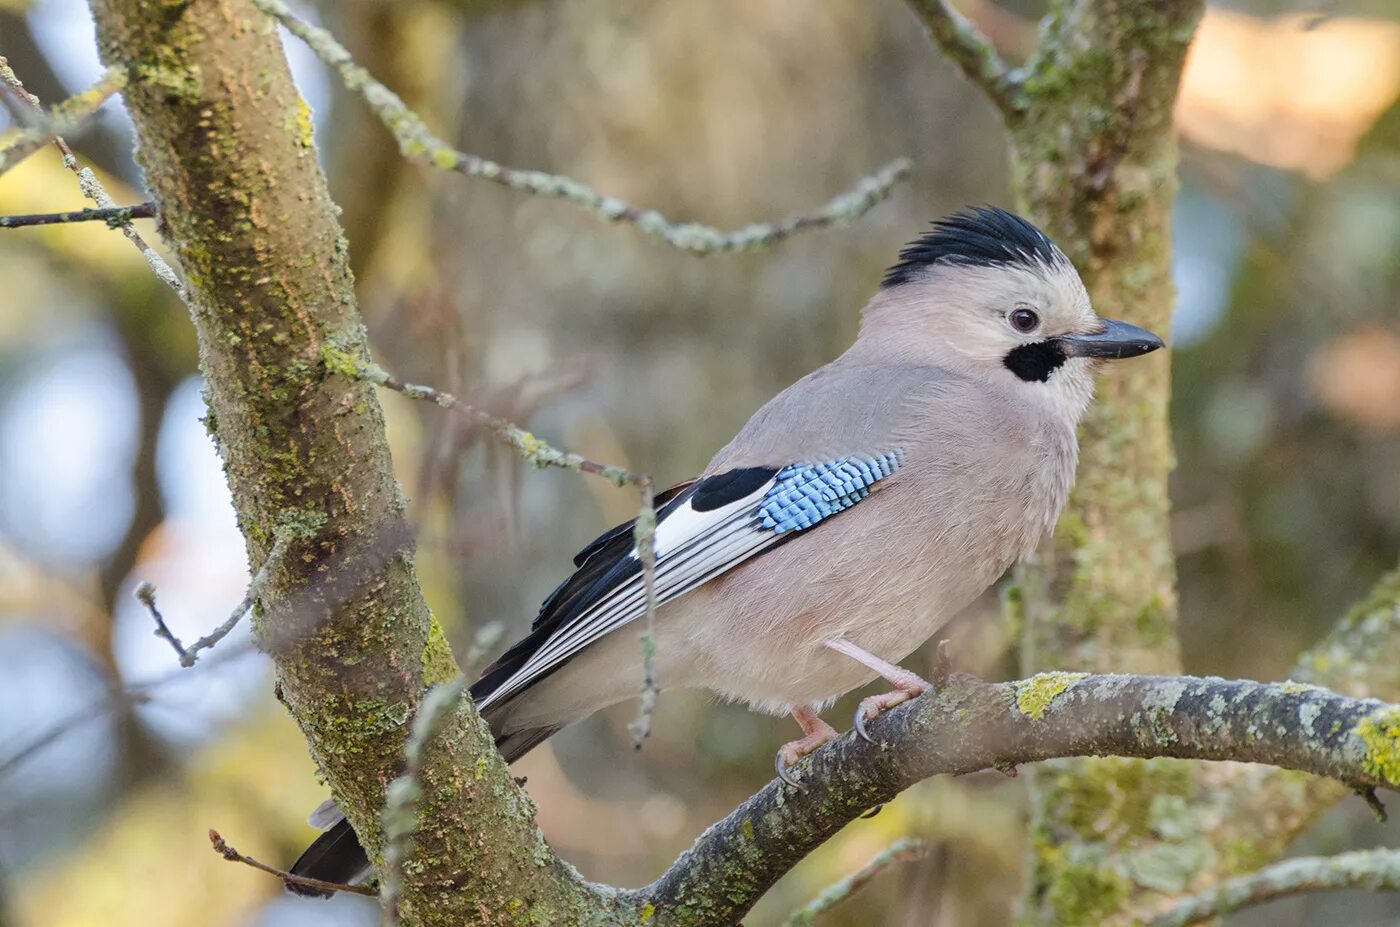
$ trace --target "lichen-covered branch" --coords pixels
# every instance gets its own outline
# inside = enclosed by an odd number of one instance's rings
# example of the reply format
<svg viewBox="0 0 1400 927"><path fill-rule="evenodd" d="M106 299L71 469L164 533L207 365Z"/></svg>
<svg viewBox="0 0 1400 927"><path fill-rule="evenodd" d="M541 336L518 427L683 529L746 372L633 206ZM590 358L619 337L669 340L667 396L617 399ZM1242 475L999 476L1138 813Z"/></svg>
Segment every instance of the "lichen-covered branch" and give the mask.
<svg viewBox="0 0 1400 927"><path fill-rule="evenodd" d="M0 216L0 229L30 227L91 221L105 222L110 228L120 228L122 224L136 218L151 218L155 216L154 203L145 202L126 206L117 206L96 209L90 208L66 212Z"/></svg>
<svg viewBox="0 0 1400 927"><path fill-rule="evenodd" d="M655 907L657 924L716 925L735 923L774 881L844 825L918 781L939 773L956 775L1064 757L1157 757L1262 763L1333 778L1355 788L1400 786L1400 705L1349 698L1316 687L1204 678L1051 673L1016 682L991 684L955 673L943 687L877 719L869 728L878 746L849 734L813 755L799 769L803 788L798 791L775 780L710 829L658 881L631 896Z"/></svg>
<svg viewBox="0 0 1400 927"><path fill-rule="evenodd" d="M407 383L392 375L374 362L341 349L332 342L326 342L321 349L322 360L329 371L390 389L413 399L430 402L469 418L490 430L500 441L513 449L529 464L540 469L553 467L597 475L617 486L632 485L640 487L650 485L651 477L619 466L599 463L576 453L560 450L515 424L476 407L451 394L426 385Z"/></svg>
<svg viewBox="0 0 1400 927"><path fill-rule="evenodd" d="M92 87L61 102L15 134L9 143L0 148L0 175L5 172L61 135L72 131L92 116L114 94L120 91L126 82L126 72L114 67L108 69ZM8 85L13 74L4 58L0 56L0 77ZM27 105L32 99L26 92L22 98Z"/></svg>
<svg viewBox="0 0 1400 927"><path fill-rule="evenodd" d="M980 88L1008 122L1017 118L1023 106L1020 81L1003 60L990 40L946 0L906 0L920 20L931 39L974 86Z"/></svg>
<svg viewBox="0 0 1400 927"><path fill-rule="evenodd" d="M1202 0L1052 0L1035 50L1018 74L1017 107L1007 122L1014 199L1075 261L1099 315L1128 320L1164 334L1169 332L1174 299L1169 246L1177 155L1172 113L1185 55L1203 8ZM1170 356L1160 351L1125 375L1104 376L1082 428L1077 483L1045 555L1021 569L1006 600L1022 630L1023 669L1174 673L1181 671L1176 627L1177 608L1167 480L1172 458L1167 412L1170 389ZM1160 795L1160 803L1189 803L1195 771L1168 763L1064 761L1037 768L1029 778L1033 811L1025 898L1019 909L1025 926L1101 922L1109 913L1171 895L1212 859L1199 849L1195 821L1159 833L1132 817L1136 802L1110 797ZM1170 879L1149 877L1155 851L1183 861Z"/></svg>
<svg viewBox="0 0 1400 927"><path fill-rule="evenodd" d="M1312 857L1293 859L1270 866L1249 875L1231 879L1209 890L1185 899L1151 920L1149 927L1185 927L1210 921L1233 912L1281 898L1300 894L1347 889L1365 889L1377 891L1400 891L1400 850L1368 850L1341 854L1330 857Z"/></svg>
<svg viewBox="0 0 1400 927"><path fill-rule="evenodd" d="M696 223L677 223L655 210L638 208L569 177L537 171L515 169L456 149L430 131L425 122L396 95L359 65L329 31L299 20L281 0L251 0L259 9L285 26L341 77L347 88L359 94L395 138L402 154L415 162L489 181L530 195L567 200L609 222L626 223L685 252L700 255L749 250L768 246L803 231L857 219L883 200L912 169L912 162L903 158L891 162L814 211L769 223L753 224L731 232Z"/></svg>
<svg viewBox="0 0 1400 927"><path fill-rule="evenodd" d="M404 749L404 770L387 788L383 816L385 839L380 870L380 897L383 927L395 927L399 922L399 894L402 888L403 866L413 847L413 838L419 828L417 814L422 794L420 776L426 751L445 721L456 709L466 688L466 678L460 677L434 686L422 699Z"/></svg>
<svg viewBox="0 0 1400 927"><path fill-rule="evenodd" d="M219 449L254 573L267 561L279 532L291 533L287 555L271 567L253 623L256 640L274 658L279 696L303 731L312 756L371 856L380 853L385 786L400 772L409 723L427 687L460 675L442 630L429 613L415 576L402 494L393 474L381 411L371 383L334 376L322 361L323 344L355 357L369 357L341 235L314 146L308 112L290 78L273 22L246 0L193 0L173 6L137 0L92 0L101 55L122 79L149 188L184 272L206 386L208 425ZM464 699L425 754L419 777L423 789L413 864L405 869L398 909L406 925L587 921L607 900L554 857L532 821L532 805L514 781L474 707Z"/></svg>

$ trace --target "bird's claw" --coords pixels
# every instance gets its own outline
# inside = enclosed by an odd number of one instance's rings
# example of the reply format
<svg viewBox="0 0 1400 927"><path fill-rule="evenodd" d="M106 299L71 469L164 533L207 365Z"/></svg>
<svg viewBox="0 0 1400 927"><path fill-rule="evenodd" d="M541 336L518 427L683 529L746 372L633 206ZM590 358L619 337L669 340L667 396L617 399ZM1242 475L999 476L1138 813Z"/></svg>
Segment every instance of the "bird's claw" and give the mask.
<svg viewBox="0 0 1400 927"><path fill-rule="evenodd" d="M798 780L791 775L790 768L784 754L784 751L780 749L777 753L775 759L775 770L778 778L788 785L798 790L802 790L804 787Z"/></svg>
<svg viewBox="0 0 1400 927"><path fill-rule="evenodd" d="M855 713L853 723L853 728L859 737L868 743L875 745L876 741L871 737L866 728L866 706L863 701L858 707Z"/></svg>
<svg viewBox="0 0 1400 927"><path fill-rule="evenodd" d="M853 721L853 727L860 738L873 745L878 745L866 728L867 722L876 718L885 711L921 695L933 688L931 684L910 673L906 678L901 680L898 687L892 691L867 697L860 702Z"/></svg>

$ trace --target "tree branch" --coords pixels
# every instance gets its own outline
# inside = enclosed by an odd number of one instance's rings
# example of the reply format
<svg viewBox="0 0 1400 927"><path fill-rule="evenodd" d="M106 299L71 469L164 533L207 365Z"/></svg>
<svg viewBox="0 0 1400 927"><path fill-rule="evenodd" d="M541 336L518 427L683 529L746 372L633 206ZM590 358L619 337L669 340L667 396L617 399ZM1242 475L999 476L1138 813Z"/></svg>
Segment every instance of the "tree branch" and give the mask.
<svg viewBox="0 0 1400 927"><path fill-rule="evenodd" d="M210 829L208 835L214 851L228 861L241 863L255 869L277 877L287 884L297 885L309 889L322 892L344 892L369 896L375 895L374 889L363 886L338 883L296 875L261 862L240 852L228 844L217 831Z"/></svg>
<svg viewBox="0 0 1400 927"><path fill-rule="evenodd" d="M1018 118L1026 105L1022 95L1020 82L1000 56L993 44L973 23L944 0L907 0L908 4L920 20L931 40L960 71L970 83L982 90L1008 123Z"/></svg>
<svg viewBox="0 0 1400 927"><path fill-rule="evenodd" d="M429 690L421 702L404 749L404 772L387 787L383 819L385 842L380 878L380 898L383 927L395 927L399 922L398 899L402 886L403 866L413 847L413 837L418 829L417 812L423 789L419 780L425 753L446 719L455 711L466 689L466 677L459 676Z"/></svg>
<svg viewBox="0 0 1400 927"><path fill-rule="evenodd" d="M132 205L93 209L89 208L66 212L20 215L0 216L0 229L42 226L90 221L103 221L111 228L120 228L122 224L136 218L153 218L156 214L154 203L150 201Z"/></svg>
<svg viewBox="0 0 1400 927"><path fill-rule="evenodd" d="M928 845L918 840L901 839L874 857L862 868L832 884L815 898L792 915L784 922L783 927L808 927L824 913L847 899L860 890L877 875L894 865L923 858L928 853Z"/></svg>
<svg viewBox="0 0 1400 927"><path fill-rule="evenodd" d="M64 166L77 177L79 186L84 195L97 205L101 211L110 213L118 208L92 170L80 164L71 148L59 133L52 139L62 156ZM173 289L181 299L185 299L184 287L171 267L144 239L136 230L128 215L126 219L108 218L109 227L118 229L135 246L156 276ZM17 76L4 60L0 58L0 79L26 104L42 118L43 112L40 100L26 90Z"/></svg>
<svg viewBox="0 0 1400 927"><path fill-rule="evenodd" d="M213 647L229 634L244 616L250 612L261 595L272 570L280 566L292 535L287 532L279 532L268 555L250 582L243 598L225 621L214 630L186 648L169 628L157 606L155 598L156 588L151 582L140 582L135 591L135 596L149 611L156 625L155 634L169 643L176 653L181 666L188 668L194 666L198 659L199 652Z"/></svg>
<svg viewBox="0 0 1400 927"><path fill-rule="evenodd" d="M567 200L610 222L624 222L687 253L702 255L757 249L782 240L798 232L854 220L884 200L913 167L908 158L897 159L857 182L852 189L812 212L727 232L698 223L677 223L654 210L639 208L566 176L507 167L485 158L459 151L432 133L420 116L407 107L398 96L360 67L329 31L299 20L281 0L251 0L255 6L281 23L339 75L349 89L359 94L394 136L403 155L416 162L482 179L533 195Z"/></svg>
<svg viewBox="0 0 1400 927"><path fill-rule="evenodd" d="M812 756L798 768L804 787L797 791L775 780L706 832L660 879L630 897L655 906L658 923L733 924L777 879L846 824L920 780L939 774L957 775L1060 757L1085 756L1160 757L1265 763L1337 779L1354 788L1400 786L1400 706L1349 698L1315 687L1206 678L1049 673L1016 682L990 684L956 673L945 687L878 718L869 728L878 746L848 734Z"/></svg>
<svg viewBox="0 0 1400 927"><path fill-rule="evenodd" d="M126 73L124 69L109 67L100 79L90 88L58 104L22 129L9 144L0 149L0 175L5 172L61 135L72 131L93 115L113 95L126 85ZM0 76L10 85L7 75L13 76L6 59L0 56ZM31 97L26 93L23 98L27 105Z"/></svg>
<svg viewBox="0 0 1400 927"><path fill-rule="evenodd" d="M358 357L369 357L343 239L314 147L308 112L291 79L274 24L247 0L190 0L173 7L137 0L92 0L103 61L131 76L124 94L135 127L144 174L185 275L206 386L208 426L218 446L252 568L262 566L280 528L299 528L284 558L272 570L252 620L256 641L273 657L280 700L300 725L313 758L372 859L383 846L382 812L387 784L401 771L408 723L428 687L460 675L444 632L427 608L413 569L413 544L373 385L333 376L322 361L323 343ZM534 823L528 799L512 779L476 709L465 699L423 758L417 853L405 872L398 906L405 925L524 922L575 923L607 903L608 894L585 884L553 855ZM501 899L529 899L509 910Z"/></svg>
<svg viewBox="0 0 1400 927"><path fill-rule="evenodd" d="M1358 888L1389 891L1400 891L1400 850L1370 850L1342 854L1331 857L1308 857L1289 860L1267 867L1252 874L1228 880L1207 891L1186 898L1150 921L1150 927L1181 927L1206 922L1242 909L1293 895L1315 892Z"/></svg>

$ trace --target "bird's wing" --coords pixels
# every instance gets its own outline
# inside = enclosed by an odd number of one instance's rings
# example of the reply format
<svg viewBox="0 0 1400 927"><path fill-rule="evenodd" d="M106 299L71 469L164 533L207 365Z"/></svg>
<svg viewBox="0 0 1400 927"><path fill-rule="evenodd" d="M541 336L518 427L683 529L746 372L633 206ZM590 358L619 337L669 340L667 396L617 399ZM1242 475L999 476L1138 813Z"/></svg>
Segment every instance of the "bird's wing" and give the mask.
<svg viewBox="0 0 1400 927"><path fill-rule="evenodd" d="M655 591L658 604L670 601L865 498L875 484L899 468L901 452L896 447L878 453L792 463L779 467L754 466L717 473L685 487L659 508L654 540L656 554ZM641 562L629 526L620 526L599 538L576 557L577 571L546 600L528 635L488 668L471 692L483 710L542 679L588 645L644 615L645 603Z"/></svg>

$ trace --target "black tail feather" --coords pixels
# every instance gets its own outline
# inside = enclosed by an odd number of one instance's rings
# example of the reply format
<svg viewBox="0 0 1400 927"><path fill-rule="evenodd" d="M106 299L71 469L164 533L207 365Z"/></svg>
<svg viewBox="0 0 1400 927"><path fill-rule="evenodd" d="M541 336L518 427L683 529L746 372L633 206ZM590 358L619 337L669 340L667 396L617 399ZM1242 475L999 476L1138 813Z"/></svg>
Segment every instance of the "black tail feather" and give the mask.
<svg viewBox="0 0 1400 927"><path fill-rule="evenodd" d="M289 870L291 874L323 881L354 885L363 883L374 871L348 821L342 815L304 851ZM508 763L520 758L558 731L558 726L514 731L496 740L496 745ZM332 893L288 883L287 888L296 894L311 897L329 897Z"/></svg>
<svg viewBox="0 0 1400 927"><path fill-rule="evenodd" d="M358 884L368 878L372 870L367 857L348 821L343 816L320 835L301 855L289 870L291 874L323 881L347 884ZM287 882L287 888L295 894L313 897L329 897L333 893Z"/></svg>

